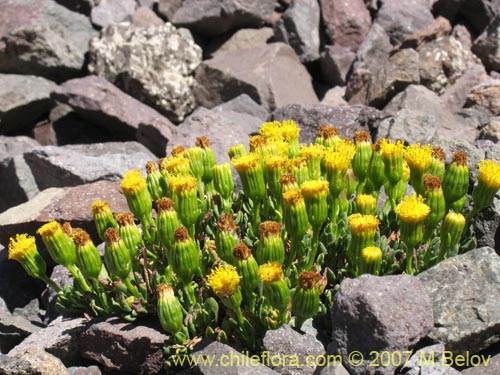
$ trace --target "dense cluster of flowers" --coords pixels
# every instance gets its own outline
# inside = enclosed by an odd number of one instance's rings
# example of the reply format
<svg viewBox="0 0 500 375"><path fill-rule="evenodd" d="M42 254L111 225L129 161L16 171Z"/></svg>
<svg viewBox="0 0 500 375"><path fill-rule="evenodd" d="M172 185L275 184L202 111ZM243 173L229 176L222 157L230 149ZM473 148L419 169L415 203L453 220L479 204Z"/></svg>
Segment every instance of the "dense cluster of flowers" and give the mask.
<svg viewBox="0 0 500 375"><path fill-rule="evenodd" d="M314 145L299 144L299 128L293 120L264 122L258 135L250 137L249 150L242 144L229 148L230 163L217 164L208 139L201 136L192 148L174 147L171 156L147 164L147 177L138 170L127 172L120 184L131 212L113 213L106 202L97 201L91 206L98 236L105 243L104 254L100 255L88 233L67 223L49 222L37 230L53 261L68 268L75 280L75 285L61 290L46 276L46 263L38 252L34 238L24 233L12 238L9 247L9 257L20 262L31 276L41 279L58 291L58 305L63 311L101 315L116 314L132 320L143 314L157 313L163 328L172 335L166 346L169 355L174 355L201 336L238 342L241 347L258 352L264 332L292 320L299 330L306 319L323 316L332 303L332 297L341 279L367 273L379 275L401 272L412 274L423 270L445 258L467 250L473 240L469 226L472 217L491 203L500 186L500 163L489 160L480 162L478 180L473 190L471 202L467 204L469 173L465 152L457 151L446 168L443 149L420 144L406 145L383 138L373 145L367 132L356 132L352 141L341 138L335 126L319 126ZM236 193L231 163L241 182L242 191Z"/></svg>

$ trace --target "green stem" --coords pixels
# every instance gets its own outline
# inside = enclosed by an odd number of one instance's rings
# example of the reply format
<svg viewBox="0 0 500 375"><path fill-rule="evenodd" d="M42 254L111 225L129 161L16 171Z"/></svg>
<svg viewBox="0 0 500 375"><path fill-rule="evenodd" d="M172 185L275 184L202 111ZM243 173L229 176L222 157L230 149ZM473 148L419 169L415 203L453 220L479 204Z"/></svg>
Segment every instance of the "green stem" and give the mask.
<svg viewBox="0 0 500 375"><path fill-rule="evenodd" d="M183 291L185 302L187 302L187 306L192 306L196 304L196 299L193 286L192 287L192 283L188 283L188 284L183 285L182 291Z"/></svg>
<svg viewBox="0 0 500 375"><path fill-rule="evenodd" d="M316 227L318 228L313 228L313 235L311 243L311 250L309 256L309 257L305 270L308 271L312 269L319 245L319 235L320 227Z"/></svg>
<svg viewBox="0 0 500 375"><path fill-rule="evenodd" d="M139 296L139 292L136 286L133 285L129 277L126 278L122 280L126 286L128 290L134 297L138 297Z"/></svg>
<svg viewBox="0 0 500 375"><path fill-rule="evenodd" d="M88 292L92 292L92 290L90 286L89 286L80 270L78 269L76 265L68 265L67 267L77 284L83 291Z"/></svg>
<svg viewBox="0 0 500 375"><path fill-rule="evenodd" d="M107 311L109 310L109 306L105 292L103 287L99 280L95 279L91 279L95 292L96 293L103 308Z"/></svg>
<svg viewBox="0 0 500 375"><path fill-rule="evenodd" d="M57 293L62 291L62 289L51 279L48 276L44 275L40 275L38 278L54 289Z"/></svg>
<svg viewBox="0 0 500 375"><path fill-rule="evenodd" d="M253 218L253 223L252 228L255 236L259 233L259 228L261 221L260 215L261 211L261 205L262 201L260 199L258 200L253 201L253 209L254 213Z"/></svg>

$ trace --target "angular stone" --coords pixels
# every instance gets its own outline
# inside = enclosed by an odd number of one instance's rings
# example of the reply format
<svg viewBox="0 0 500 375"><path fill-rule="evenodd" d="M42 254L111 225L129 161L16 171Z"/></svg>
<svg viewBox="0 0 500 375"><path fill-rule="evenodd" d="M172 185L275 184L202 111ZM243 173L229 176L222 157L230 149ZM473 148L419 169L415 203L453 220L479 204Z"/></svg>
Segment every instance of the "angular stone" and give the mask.
<svg viewBox="0 0 500 375"><path fill-rule="evenodd" d="M126 140L137 139L158 156L162 156L166 145L172 136L174 125L158 112L126 94L101 77L89 76L84 78L67 81L54 91L53 97L60 102L69 105L80 117L109 131L118 139ZM158 130L149 137L148 133L143 131L140 127L152 127Z"/></svg>
<svg viewBox="0 0 500 375"><path fill-rule="evenodd" d="M381 109L393 97L398 93L402 91L410 84L418 84L420 80L419 74L418 57L418 53L412 49L403 49L390 57L376 73L375 72L369 86L367 96L367 102L371 105Z"/></svg>
<svg viewBox="0 0 500 375"><path fill-rule="evenodd" d="M500 258L491 247L482 247L443 261L418 275L431 299L434 316L434 328L428 337L445 344L446 348L457 354L463 354L467 352L474 354L500 341L500 312L497 307L497 302L500 297Z"/></svg>
<svg viewBox="0 0 500 375"><path fill-rule="evenodd" d="M169 21L173 21L172 20L176 12L182 7L183 1L184 0L158 0L158 13L163 16Z"/></svg>
<svg viewBox="0 0 500 375"><path fill-rule="evenodd" d="M500 118L498 117L493 117L487 125L483 128L481 130L479 134L479 139L487 139L492 141L496 143L500 141Z"/></svg>
<svg viewBox="0 0 500 375"><path fill-rule="evenodd" d="M250 135L256 133L267 116L267 112L260 107L246 95L241 95L231 101L216 107L210 110L204 108L200 108L187 118L183 123L178 126L176 136L169 144L167 151L167 155L175 144L180 144L186 147L190 147L194 145L197 137L204 135L209 137L211 145L216 157L218 163L228 162L227 150L232 146L239 143L248 144L248 139Z"/></svg>
<svg viewBox="0 0 500 375"><path fill-rule="evenodd" d="M0 134L5 134L18 133L22 131L27 127L32 127L41 119L48 114L53 104L50 98L50 93L56 86L54 83L43 78L31 76L10 74L0 74Z"/></svg>
<svg viewBox="0 0 500 375"><path fill-rule="evenodd" d="M14 316L7 310L0 310L0 353L7 353L15 346L22 342L23 340L34 332L40 330L40 327L31 323L28 319L18 315Z"/></svg>
<svg viewBox="0 0 500 375"><path fill-rule="evenodd" d="M0 214L0 243L7 244L10 238L17 233L29 233L34 234L41 225L53 219L60 222L69 221L73 226L82 228L89 232L94 242L99 243L91 210L92 203L100 198L109 204L113 212L128 211L128 207L118 182L108 181L99 181L93 183L72 187L47 189L41 192L33 199L25 203L10 209ZM44 249L43 243L37 238L39 248ZM8 266L18 266L16 262L10 261ZM20 267L16 267L18 274L24 274Z"/></svg>
<svg viewBox="0 0 500 375"><path fill-rule="evenodd" d="M466 48L471 49L472 47L472 37L471 33L465 25L461 24L456 24L453 28L452 34L451 35L453 36L463 44Z"/></svg>
<svg viewBox="0 0 500 375"><path fill-rule="evenodd" d="M51 0L5 0L0 3L0 36L2 40L0 44L0 72L27 74L42 76L58 82L63 81L79 74L84 64L84 57L88 50L88 44L90 39L94 34L90 21L83 15L73 12Z"/></svg>
<svg viewBox="0 0 500 375"><path fill-rule="evenodd" d="M500 254L500 198L497 194L493 200L492 204L478 213L472 220L472 227L478 242L478 246L482 247L487 246L495 249Z"/></svg>
<svg viewBox="0 0 500 375"><path fill-rule="evenodd" d="M102 373L99 368L100 367L94 366L90 366L88 367L69 367L68 370L70 375L102 375Z"/></svg>
<svg viewBox="0 0 500 375"><path fill-rule="evenodd" d="M149 326L143 321L141 325L126 322L118 318L111 318L95 322L82 333L80 343L81 356L97 362L108 370L146 375L159 373L163 366L163 355L162 346L168 336L161 332L157 319L154 319L155 325Z"/></svg>
<svg viewBox="0 0 500 375"><path fill-rule="evenodd" d="M500 30L500 15L498 15L488 26L484 32L475 40L472 47L472 51L480 58L487 70L500 70L500 47L498 41L498 37Z"/></svg>
<svg viewBox="0 0 500 375"><path fill-rule="evenodd" d="M213 37L224 33L233 29L249 27L257 28L263 26L267 19L271 17L273 11L277 4L277 0L250 0L243 2L235 0L185 0L170 21L176 25L186 27L199 34L206 37Z"/></svg>
<svg viewBox="0 0 500 375"><path fill-rule="evenodd" d="M349 104L354 105L359 104L366 105L367 101L368 90L374 73L368 69L364 68L357 68L351 74L347 83L346 89L346 93L345 97Z"/></svg>
<svg viewBox="0 0 500 375"><path fill-rule="evenodd" d="M289 44L295 51L303 63L311 62L319 59L320 38L319 34L320 16L320 9L317 0L304 0L302 1L296 1L291 4L283 14L281 18L274 24L274 32L276 40L282 42Z"/></svg>
<svg viewBox="0 0 500 375"><path fill-rule="evenodd" d="M473 87L467 98L465 105L468 107L476 105L483 107L490 111L494 116L500 115L500 80L488 80Z"/></svg>
<svg viewBox="0 0 500 375"><path fill-rule="evenodd" d="M164 21L155 14L153 10L148 7L143 6L136 9L131 18L131 22L135 25L141 27L156 26L160 26L164 24Z"/></svg>
<svg viewBox="0 0 500 375"><path fill-rule="evenodd" d="M411 143L420 143L424 144L436 141L438 135L453 135L457 137L459 133L461 139L469 139L472 143L475 139L475 133L462 122L460 118L450 111L438 96L433 92L423 86L417 85L410 85L404 91L400 93L391 100L384 109L385 113L392 116L383 121L380 125L377 136L380 138L401 139Z"/></svg>
<svg viewBox="0 0 500 375"><path fill-rule="evenodd" d="M265 27L258 29L242 29L237 31L230 37L219 37L212 40L204 51L209 56L214 56L220 53L231 51L261 47L268 43L268 41L272 39L274 35L273 29L269 27Z"/></svg>
<svg viewBox="0 0 500 375"><path fill-rule="evenodd" d="M201 49L195 44L191 35L187 30L177 29L169 23L160 26L140 27L125 22L110 26L103 30L99 38L93 38L90 43L90 71L116 84L127 93L145 104L154 108L174 121L179 122L196 107L191 89L194 82L192 74L201 61L202 53Z"/></svg>
<svg viewBox="0 0 500 375"><path fill-rule="evenodd" d="M59 147L51 146L40 147L24 154L24 158L31 169L38 187L42 190L53 187L75 186L102 180L120 180L124 173L132 169L144 169L146 162L157 159L145 147L135 142L113 142L109 143L86 145L68 145Z"/></svg>
<svg viewBox="0 0 500 375"><path fill-rule="evenodd" d="M375 22L371 27L368 33L356 52L356 59L354 65L354 69L364 68L374 72L387 60L393 47L392 46L389 37L383 28Z"/></svg>
<svg viewBox="0 0 500 375"><path fill-rule="evenodd" d="M477 34L481 33L500 12L499 5L496 0L437 0L433 5L433 10L435 14L439 14L453 21L457 21L457 19L462 18L466 20L471 25L473 30Z"/></svg>
<svg viewBox="0 0 500 375"><path fill-rule="evenodd" d="M268 121L276 120L281 121L288 119L293 119L298 123L301 129L300 136L300 141L304 143L313 143L319 126L324 125L332 125L338 128L340 136L351 139L356 131L361 130L370 132L375 131L379 123L386 115L379 111L373 108L361 105L332 107L323 105L308 105L294 104L279 108L270 115Z"/></svg>
<svg viewBox="0 0 500 375"><path fill-rule="evenodd" d="M473 88L480 82L486 81L489 78L482 64L477 64L470 66L450 87L449 85L441 96L441 98L451 110L456 111L460 110L465 104L467 100L467 97Z"/></svg>
<svg viewBox="0 0 500 375"><path fill-rule="evenodd" d="M326 353L322 343L312 336L306 334L302 334L296 331L290 326L285 324L276 330L271 330L267 331L263 339L264 350L268 351L271 358L275 356L281 358L293 358L298 360L296 361L302 365L296 366L292 366L285 364L281 364L277 366L272 366L272 369L281 374L298 375L312 375L315 371L317 364L313 362L307 363L308 356L313 356L317 359Z"/></svg>
<svg viewBox="0 0 500 375"><path fill-rule="evenodd" d="M419 60L420 82L424 85L438 94L442 94L449 85L451 85L465 73L469 68L480 63L478 59L460 42L452 36L446 36L427 44L419 50Z"/></svg>
<svg viewBox="0 0 500 375"><path fill-rule="evenodd" d="M500 354L496 354L489 358L488 364L486 361L482 361L480 365L470 367L461 371L460 374L463 375L496 375L500 373Z"/></svg>
<svg viewBox="0 0 500 375"><path fill-rule="evenodd" d="M403 365L402 370L405 374L412 375L457 375L461 373L446 364L447 362L446 353L444 357L443 354L445 348L443 344L437 344L422 348L415 352Z"/></svg>
<svg viewBox="0 0 500 375"><path fill-rule="evenodd" d="M320 60L322 77L325 82L332 86L345 86L346 82L347 76L356 57L356 54L346 47L339 45L335 45L331 46L328 46L322 51Z"/></svg>
<svg viewBox="0 0 500 375"><path fill-rule="evenodd" d="M321 10L323 21L325 25L327 35L330 41L334 45L340 45L356 51L370 29L371 23L370 13L366 7L363 0L320 0Z"/></svg>
<svg viewBox="0 0 500 375"><path fill-rule="evenodd" d="M100 28L104 28L110 25L124 21L128 21L132 16L137 5L136 0L100 0L97 6L93 8L90 15L92 24Z"/></svg>
<svg viewBox="0 0 500 375"><path fill-rule="evenodd" d="M204 358L209 358L213 359L213 364L207 364L206 361L199 360L196 366L189 370L179 373L179 375L197 374L200 375L245 375L249 374L270 375L278 375L278 373L263 365L255 358L249 357L227 345L217 342L213 342L208 340L204 340L196 345L192 353L189 353L190 357L199 359ZM229 363L229 358L233 358L234 365L223 365Z"/></svg>
<svg viewBox="0 0 500 375"><path fill-rule="evenodd" d="M351 374L394 374L395 368L394 363L390 363L386 366L371 366L370 363L374 358L373 352L387 351L392 352L412 349L420 340L426 336L433 327L433 318L431 301L426 293L423 285L418 278L412 276L404 275L377 277L370 275L363 275L355 279L344 279L340 285L340 289L334 297L334 306L332 311L333 337L333 351L342 355L343 359L342 363ZM358 350L364 360L357 367L348 361L348 354Z"/></svg>
<svg viewBox="0 0 500 375"><path fill-rule="evenodd" d="M0 357L0 373L4 374L23 375L70 375L67 369L58 358L38 348L31 348L26 351L16 356L4 356Z"/></svg>
<svg viewBox="0 0 500 375"><path fill-rule="evenodd" d="M291 47L282 43L274 43L262 47L236 51L231 51L218 54L212 59L204 61L196 71L196 77L197 85L195 93L199 104L209 108L227 101L243 93L248 95L267 110L271 111L280 106L293 103L316 104L318 100L311 84L311 78Z"/></svg>
<svg viewBox="0 0 500 375"><path fill-rule="evenodd" d="M88 326L87 322L82 318L76 318L70 319L58 317L46 327L35 332L7 353L11 356L18 356L27 351L37 348L53 355L60 359L67 367L75 364L81 359L79 354L81 342L81 336Z"/></svg>
<svg viewBox="0 0 500 375"><path fill-rule="evenodd" d="M399 48L412 48L418 50L424 45L430 42L450 34L452 30L452 27L450 23L446 18L440 16L433 21L404 39Z"/></svg>
<svg viewBox="0 0 500 375"><path fill-rule="evenodd" d="M41 299L45 310L44 323L48 324L53 321L57 318L61 316L61 312L56 308L57 300L57 292L51 286L47 286L47 288L42 292ZM73 287L74 283L74 280L71 274L67 268L63 266L58 264L53 269L50 275L50 279L52 280L62 289L67 286Z"/></svg>
<svg viewBox="0 0 500 375"><path fill-rule="evenodd" d="M327 91L320 104L334 107L339 106L343 106L348 105L344 98L345 96L345 87L343 87L337 86Z"/></svg>
<svg viewBox="0 0 500 375"><path fill-rule="evenodd" d="M427 0L384 0L375 18L375 22L383 27L389 36L393 44L401 43L404 39L433 21L434 18L431 12L431 6Z"/></svg>

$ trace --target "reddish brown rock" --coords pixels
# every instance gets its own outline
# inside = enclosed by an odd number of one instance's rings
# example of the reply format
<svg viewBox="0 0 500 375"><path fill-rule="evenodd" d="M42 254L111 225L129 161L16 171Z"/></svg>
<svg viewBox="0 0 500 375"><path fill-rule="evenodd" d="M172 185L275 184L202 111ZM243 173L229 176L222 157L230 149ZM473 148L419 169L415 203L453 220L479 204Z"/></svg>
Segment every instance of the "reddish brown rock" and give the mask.
<svg viewBox="0 0 500 375"><path fill-rule="evenodd" d="M449 35L452 30L452 27L449 21L445 18L440 16L433 21L406 38L401 44L400 48L409 48L418 49L424 44L443 36Z"/></svg>
<svg viewBox="0 0 500 375"><path fill-rule="evenodd" d="M500 114L500 80L489 80L474 87L468 97L465 106L469 107L470 106L477 105L483 107L487 109L493 114L497 116Z"/></svg>
<svg viewBox="0 0 500 375"><path fill-rule="evenodd" d="M371 19L370 14L363 0L320 0L322 17L326 28L326 33L332 44L351 48L355 52L370 29L371 23Z"/></svg>

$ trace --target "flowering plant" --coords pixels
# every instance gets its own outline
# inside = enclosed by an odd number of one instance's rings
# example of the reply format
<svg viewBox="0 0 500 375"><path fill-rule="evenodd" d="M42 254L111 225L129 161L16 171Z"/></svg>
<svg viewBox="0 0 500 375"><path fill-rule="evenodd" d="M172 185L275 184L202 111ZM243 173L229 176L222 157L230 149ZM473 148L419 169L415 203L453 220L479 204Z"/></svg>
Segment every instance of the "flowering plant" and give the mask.
<svg viewBox="0 0 500 375"><path fill-rule="evenodd" d="M402 272L415 274L448 257L472 248L475 243L469 225L472 217L491 203L500 186L500 164L490 160L479 163L479 179L473 191L470 209L466 204L469 174L465 152L456 152L449 167L445 167L443 149L418 144L405 146L403 142L383 139L372 145L367 132L356 132L353 142L339 137L337 129L331 126L320 126L313 145L299 145L299 128L293 120L263 123L258 135L251 137L249 151L242 145L232 146L228 153L243 190L235 193L231 164L217 164L207 137L200 137L194 147L186 149L177 145L170 156L148 164L145 179L138 169L125 173L121 186L131 212L114 214L106 202L96 201L92 208L97 231L105 246L102 257L90 237L84 230L52 221L38 230L52 259L68 268L75 280L74 286L61 289L46 275L45 261L39 254L33 237L21 233L10 240L9 257L20 262L31 276L41 279L58 292L58 306L62 311L100 315L120 315L131 321L144 314L157 314L163 328L172 335L164 347L169 357L181 354L202 336L230 342L248 350L259 351L264 333L292 320L298 330L308 318L323 319L332 305L334 292L343 278L368 273L380 275Z"/></svg>

